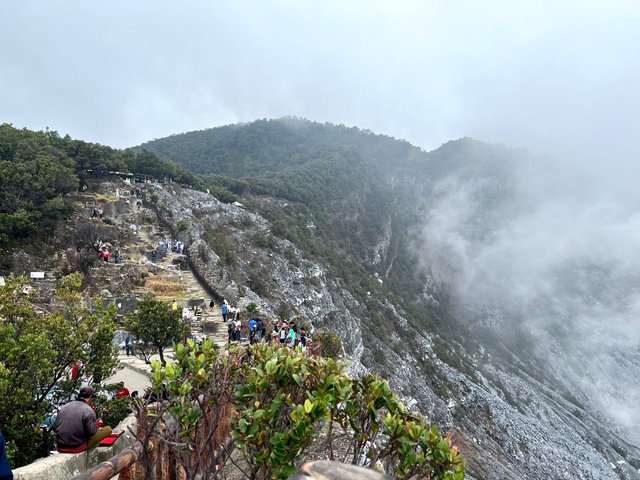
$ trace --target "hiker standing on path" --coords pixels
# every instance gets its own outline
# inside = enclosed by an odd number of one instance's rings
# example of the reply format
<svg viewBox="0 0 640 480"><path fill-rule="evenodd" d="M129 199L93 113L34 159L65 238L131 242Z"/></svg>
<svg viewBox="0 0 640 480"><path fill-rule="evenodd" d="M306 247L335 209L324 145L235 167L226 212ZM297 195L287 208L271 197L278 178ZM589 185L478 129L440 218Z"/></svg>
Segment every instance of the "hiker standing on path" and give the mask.
<svg viewBox="0 0 640 480"><path fill-rule="evenodd" d="M281 346L284 346L285 344L286 339L287 335L287 323L283 321L282 325L279 331L279 337Z"/></svg>
<svg viewBox="0 0 640 480"><path fill-rule="evenodd" d="M307 351L306 350L307 345L306 332L305 328L301 328L299 340L299 344L301 345L302 349L303 352Z"/></svg>
<svg viewBox="0 0 640 480"><path fill-rule="evenodd" d="M235 322L235 339L236 341L240 341L241 339L241 323L239 319L238 318Z"/></svg>
<svg viewBox="0 0 640 480"><path fill-rule="evenodd" d="M257 327L256 325L258 341L262 341L265 335L266 331L266 329L263 321L260 317L257 320Z"/></svg>
<svg viewBox="0 0 640 480"><path fill-rule="evenodd" d="M229 311L229 307L226 301L224 299L221 307L221 311L224 323L225 322L227 322L227 318Z"/></svg>
<svg viewBox="0 0 640 480"><path fill-rule="evenodd" d="M235 326L233 322L229 322L228 325L228 343L231 343L234 339L235 330Z"/></svg>
<svg viewBox="0 0 640 480"><path fill-rule="evenodd" d="M289 347L294 348L296 344L296 333L294 324L291 324L287 337L288 339L289 337Z"/></svg>

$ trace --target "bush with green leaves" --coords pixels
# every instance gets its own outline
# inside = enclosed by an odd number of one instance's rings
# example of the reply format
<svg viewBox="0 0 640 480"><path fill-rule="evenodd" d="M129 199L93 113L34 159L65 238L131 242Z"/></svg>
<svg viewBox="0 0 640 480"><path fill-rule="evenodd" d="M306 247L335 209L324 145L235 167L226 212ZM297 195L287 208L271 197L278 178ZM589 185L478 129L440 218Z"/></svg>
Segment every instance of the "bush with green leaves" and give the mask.
<svg viewBox="0 0 640 480"><path fill-rule="evenodd" d="M251 315L256 315L259 311L260 310L257 304L253 302L250 302L245 308L248 314L249 313Z"/></svg>
<svg viewBox="0 0 640 480"><path fill-rule="evenodd" d="M322 356L328 358L340 358L344 353L342 342L339 336L335 332L327 330L318 330L313 337L313 341L319 344L320 348L318 353Z"/></svg>
<svg viewBox="0 0 640 480"><path fill-rule="evenodd" d="M233 410L240 369L240 350L233 355L220 354L219 348L209 339L199 345L190 339L184 344L176 344L175 361L163 367L158 361L152 363L153 372L151 394L152 405L147 409L143 403L137 403L138 410L137 414L138 424L144 432L144 448L148 448L148 439L155 437L172 446L178 464L183 468L187 480L199 479L206 480L213 476L213 466L223 464L229 455L230 419ZM164 401L155 402L156 398Z"/></svg>
<svg viewBox="0 0 640 480"><path fill-rule="evenodd" d="M157 393L165 389L167 399L154 408L151 421L138 413L147 431L144 437L155 436L168 440L189 478L213 478L228 461L247 479L288 478L305 458L311 445L324 446L330 459L383 470L394 477L405 479L417 478L459 480L464 478L464 462L450 438L441 436L437 427L429 424L423 416L406 410L386 381L374 376L352 379L348 378L343 364L333 359L305 354L301 351L260 344L244 349L235 347L230 351L221 352L209 341L200 346L191 341L177 347L176 364L163 367L158 363L154 364L153 386ZM338 452L336 438L344 439ZM230 455L233 448L239 453ZM227 437L221 434L230 431Z"/></svg>
<svg viewBox="0 0 640 480"><path fill-rule="evenodd" d="M93 405L95 408L97 418L101 419L105 425L115 427L123 420L133 412L133 399L129 396L118 398L116 396L117 392L122 388L122 384L108 384L104 385L99 389L99 393L106 393L106 396L101 395L97 395Z"/></svg>
<svg viewBox="0 0 640 480"><path fill-rule="evenodd" d="M188 227L188 223L184 220L181 220L177 222L176 226L179 232L183 232L187 231Z"/></svg>

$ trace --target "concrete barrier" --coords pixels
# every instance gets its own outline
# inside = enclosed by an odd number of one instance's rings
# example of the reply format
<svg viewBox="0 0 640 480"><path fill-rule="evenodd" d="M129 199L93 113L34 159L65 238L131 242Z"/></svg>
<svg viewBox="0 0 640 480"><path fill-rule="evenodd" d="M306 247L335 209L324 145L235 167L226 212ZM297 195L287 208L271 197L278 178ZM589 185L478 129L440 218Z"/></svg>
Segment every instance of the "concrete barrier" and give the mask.
<svg viewBox="0 0 640 480"><path fill-rule="evenodd" d="M91 451L74 454L56 454L36 461L13 471L14 480L47 480L51 479L62 480L69 480L81 473L107 460L116 455L125 448L133 444L136 440L130 430L135 431L136 421L132 414L124 420L114 429L124 430L124 434L119 437L113 445L108 447L98 446Z"/></svg>

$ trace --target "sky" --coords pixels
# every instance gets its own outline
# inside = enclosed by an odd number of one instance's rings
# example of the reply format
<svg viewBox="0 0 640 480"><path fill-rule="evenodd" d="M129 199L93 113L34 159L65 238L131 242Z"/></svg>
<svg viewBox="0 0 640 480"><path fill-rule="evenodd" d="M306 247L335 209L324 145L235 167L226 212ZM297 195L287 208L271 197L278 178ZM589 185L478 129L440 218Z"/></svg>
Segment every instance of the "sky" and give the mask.
<svg viewBox="0 0 640 480"><path fill-rule="evenodd" d="M461 136L522 147L592 165L605 164L618 174L632 168L638 153L640 97L640 3L636 1L405 1L193 1L173 2L158 0L91 2L75 0L0 2L0 121L33 129L51 128L62 134L123 148L175 133L264 118L295 116L361 127L407 140L428 150Z"/></svg>

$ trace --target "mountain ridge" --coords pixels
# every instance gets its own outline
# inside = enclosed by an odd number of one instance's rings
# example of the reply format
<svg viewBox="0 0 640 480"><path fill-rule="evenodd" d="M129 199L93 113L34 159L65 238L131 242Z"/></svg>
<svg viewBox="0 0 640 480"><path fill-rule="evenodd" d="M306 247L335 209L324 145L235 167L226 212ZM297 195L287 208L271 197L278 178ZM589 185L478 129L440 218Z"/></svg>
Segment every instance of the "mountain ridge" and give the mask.
<svg viewBox="0 0 640 480"><path fill-rule="evenodd" d="M411 406L419 408L445 429L453 431L468 458L470 478L637 478L640 454L626 428L616 423L594 399L579 370L562 351L563 321L550 317L534 331L528 310L514 311L506 308L511 298L489 296L496 280L475 269L479 257L498 269L494 248L509 234L520 232L518 220L538 212L520 192L525 178L517 167L532 161L524 152L466 139L449 142L432 153L354 130L325 127L315 144L299 147L292 156L278 144L269 150L271 164L291 167L246 176L259 154L227 169L241 172L236 178L221 174L192 177L213 193L188 189L176 184L152 184L147 198L156 205L159 219L170 224L188 245L191 260L216 292L239 301L255 300L265 311L285 318L298 315L314 326L332 328L341 334L356 371L367 369L387 377ZM220 159L230 162L243 152L258 153L269 138L254 138L261 130L244 137L242 125L233 130L241 145ZM156 167L154 153L133 152L137 165ZM554 299L539 298L538 314L553 314ZM633 359L621 351L619 358L626 363L620 376L635 373ZM343 144L324 145L331 131L343 139ZM182 155L197 163L202 158L185 150ZM358 141L375 140L359 150ZM168 167L158 176L171 178ZM475 297L468 298L466 289L478 292ZM611 279L603 268L602 283ZM566 291L578 299L583 292ZM570 273L583 267L578 260ZM279 125L278 138L287 134ZM273 124L264 120L260 128Z"/></svg>

